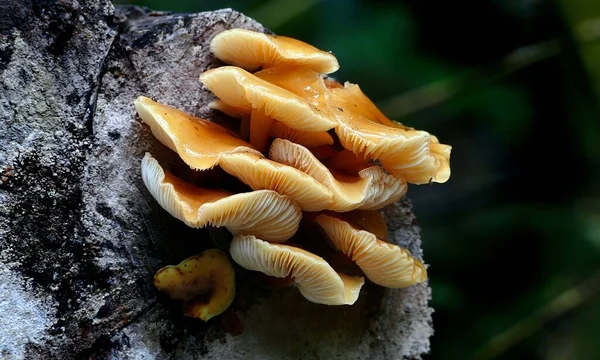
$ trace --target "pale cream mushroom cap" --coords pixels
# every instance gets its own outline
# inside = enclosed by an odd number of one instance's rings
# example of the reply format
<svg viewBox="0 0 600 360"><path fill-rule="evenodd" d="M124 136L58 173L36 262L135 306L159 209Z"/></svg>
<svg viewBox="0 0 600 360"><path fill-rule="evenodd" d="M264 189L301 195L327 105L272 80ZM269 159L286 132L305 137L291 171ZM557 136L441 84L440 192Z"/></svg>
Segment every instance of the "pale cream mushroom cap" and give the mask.
<svg viewBox="0 0 600 360"><path fill-rule="evenodd" d="M315 221L324 231L335 247L354 261L371 281L382 286L392 288L402 288L426 281L427 273L423 264L406 250L396 245L385 242L376 238L374 234L364 230L357 229L348 222L343 220L343 216L322 214L316 217Z"/></svg>
<svg viewBox="0 0 600 360"><path fill-rule="evenodd" d="M406 183L402 178L387 174L378 166L373 166L360 170L356 176L349 176L329 169L324 165L306 148L298 144L282 139L274 139L268 156L277 162L291 166L306 173L331 190L333 197L333 203L326 209L340 212L344 212L356 209L379 209L400 199L406 192L407 188Z"/></svg>
<svg viewBox="0 0 600 360"><path fill-rule="evenodd" d="M365 279L361 277L354 277L338 273L324 260L320 257L304 250L283 244L272 244L251 235L247 236L235 236L231 244L230 253L235 262L246 269L261 272L271 276L282 278L291 277L302 295L311 302L329 305L350 305L356 302Z"/></svg>
<svg viewBox="0 0 600 360"><path fill-rule="evenodd" d="M318 49L302 41L287 37L271 35L243 29L230 29L216 35L211 42L210 48L217 58L224 62L250 70L255 70L259 68L267 68L275 66L287 65L310 68L320 73L332 73L339 69L338 61L333 54Z"/></svg>
<svg viewBox="0 0 600 360"><path fill-rule="evenodd" d="M270 241L281 242L293 236L298 229L302 214L298 205L287 197L270 190L255 191L246 193L232 194L226 191L200 188L183 181L164 171L157 161L147 152L141 164L143 182L151 194L163 208L173 216L191 227L200 228L207 226L225 227L235 234L255 234Z"/></svg>

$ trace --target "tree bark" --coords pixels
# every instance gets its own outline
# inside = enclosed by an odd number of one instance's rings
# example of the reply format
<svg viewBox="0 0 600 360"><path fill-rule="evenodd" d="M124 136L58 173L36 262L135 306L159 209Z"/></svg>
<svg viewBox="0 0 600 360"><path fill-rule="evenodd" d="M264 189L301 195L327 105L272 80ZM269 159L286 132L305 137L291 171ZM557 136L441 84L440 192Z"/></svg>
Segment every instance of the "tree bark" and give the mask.
<svg viewBox="0 0 600 360"><path fill-rule="evenodd" d="M156 141L136 115L132 102L140 94L214 121L227 122L226 118L209 110L206 105L214 98L198 81L199 74L218 63L209 52L210 39L222 30L238 27L266 31L259 23L233 10L181 15L155 12L135 7L114 8L107 0L5 0L0 6L0 47L0 359L73 358L140 359L144 358L337 359L377 359L418 358L429 351L429 339L432 334L429 286L423 284L400 290L387 290L368 283L354 306L327 307L307 302L295 289L263 290L243 277L238 277L238 293L230 311L206 323L183 317L178 306L152 288L153 273L162 266L176 263L212 245L207 231L188 228L161 209L145 189L141 179L139 165L144 152L151 151L163 164L181 164L175 155ZM421 258L419 230L407 199L385 209L392 239Z"/></svg>

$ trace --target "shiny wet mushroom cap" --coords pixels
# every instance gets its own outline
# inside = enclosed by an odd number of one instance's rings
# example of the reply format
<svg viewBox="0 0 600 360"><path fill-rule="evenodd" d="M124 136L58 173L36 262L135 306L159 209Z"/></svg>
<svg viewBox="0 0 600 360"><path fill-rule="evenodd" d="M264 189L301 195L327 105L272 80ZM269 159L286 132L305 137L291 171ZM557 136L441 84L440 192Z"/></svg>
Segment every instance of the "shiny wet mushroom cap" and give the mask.
<svg viewBox="0 0 600 360"><path fill-rule="evenodd" d="M278 120L291 128L306 131L326 131L336 126L336 121L327 106L317 103L310 103L304 98L295 93L261 78L240 68L228 66L209 70L200 75L200 81L223 102L228 106L238 108L240 112L247 113L256 116L260 115L266 118L259 118L260 124L268 129L273 125L265 119ZM253 125L251 120L251 130Z"/></svg>
<svg viewBox="0 0 600 360"><path fill-rule="evenodd" d="M210 249L200 254L190 257L175 266L166 266L157 271L154 277L154 284L157 289L166 293L171 299L183 300L184 312L186 316L199 318L206 321L223 312L229 307L235 297L235 271L227 255L222 251L215 249Z"/></svg>
<svg viewBox="0 0 600 360"><path fill-rule="evenodd" d="M207 226L219 227L224 226L234 234L255 234L270 241L279 242L287 240L297 231L302 215L299 206L287 197L270 190L253 191L246 193L232 194L228 191L201 188L183 181L164 171L157 161L148 152L142 160L142 176L144 183L151 194L163 208L173 216L191 227L200 228Z"/></svg>
<svg viewBox="0 0 600 360"><path fill-rule="evenodd" d="M315 221L324 231L335 247L354 261L371 281L379 285L391 288L402 288L426 281L427 273L423 264L406 250L396 245L377 239L374 234L364 230L360 230L344 220L343 215L334 215L322 214L316 217Z"/></svg>
<svg viewBox="0 0 600 360"><path fill-rule="evenodd" d="M248 70L255 70L261 68L269 68L275 66L289 66L308 67L320 73L332 73L339 69L338 61L333 54L318 49L304 42L288 37L271 35L243 29L230 29L222 32L215 36L211 42L210 48L217 58L226 63L241 67Z"/></svg>
<svg viewBox="0 0 600 360"><path fill-rule="evenodd" d="M310 148L326 145L331 145L335 142L333 138L328 132L324 131L317 132L313 131L307 131L291 128L281 122L277 121L271 122L270 121L266 124L267 130L271 130L269 134L263 133L258 135L262 138L261 142L266 141L263 139L269 135L273 138L283 138ZM248 113L242 108L238 108L228 105L222 101L217 99L209 104L210 108L221 112L231 117L237 118L241 118L242 123L242 127L244 127L244 121L249 121L252 112ZM244 139L244 134L240 136Z"/></svg>
<svg viewBox="0 0 600 360"><path fill-rule="evenodd" d="M361 91L356 85L346 83L344 87L330 88L329 103L338 121L336 132L343 146L358 156L366 159L379 160L384 168L391 173L405 178L408 183L423 184L431 182L445 183L450 176L449 161L451 146L440 144L435 137L426 132L413 129L387 119Z"/></svg>
<svg viewBox="0 0 600 360"><path fill-rule="evenodd" d="M204 131L196 132L191 131L183 136L178 133L186 129L174 131L177 145L174 149L186 164L195 169L204 169L218 165L229 174L236 177L248 185L254 190L272 190L282 195L288 196L299 204L303 210L316 211L326 209L332 201L331 191L310 176L292 167L269 160L240 139L228 133L215 132L212 125L219 126L209 122L210 126L204 127L188 120L189 124L182 122L187 126L200 126ZM164 122L155 122L157 132L162 131L166 132L171 128ZM216 144L212 144L207 139L215 139Z"/></svg>
<svg viewBox="0 0 600 360"><path fill-rule="evenodd" d="M272 244L252 236L235 236L231 244L230 251L232 257L236 263L248 270L259 271L267 275L281 278L292 277L296 286L304 297L310 301L321 304L332 305L351 305L358 299L359 293L364 281L363 277L353 277L336 272L325 260L311 253L296 247L280 244Z"/></svg>
<svg viewBox="0 0 600 360"><path fill-rule="evenodd" d="M191 167L197 170L208 170L218 164L222 155L232 153L250 153L261 154L247 143L239 138L233 133L222 126L159 103L143 96L137 98L135 102L136 109L143 121L149 125L155 137L162 143L174 151Z"/></svg>

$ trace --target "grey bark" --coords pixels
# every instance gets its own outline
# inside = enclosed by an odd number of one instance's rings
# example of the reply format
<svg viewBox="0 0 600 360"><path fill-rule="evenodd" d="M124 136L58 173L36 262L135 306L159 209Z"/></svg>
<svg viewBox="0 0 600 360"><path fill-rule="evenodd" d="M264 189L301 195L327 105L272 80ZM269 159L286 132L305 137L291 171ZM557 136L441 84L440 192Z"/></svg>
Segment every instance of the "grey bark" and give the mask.
<svg viewBox="0 0 600 360"><path fill-rule="evenodd" d="M212 36L225 29L239 27L263 31L262 25L232 10L183 15L160 13L133 7L115 8L106 0L4 0L0 10L0 66L0 359L42 358L179 359L203 358L252 359L377 359L418 358L428 351L431 333L430 289L424 284L401 290L385 290L367 283L355 306L329 307L313 304L303 299L295 289L264 290L239 275L237 298L228 314L205 323L183 317L178 306L156 292L152 285L152 275L162 265L173 264L212 245L207 231L188 228L162 210L144 188L138 166L144 151L150 151L162 162L181 167L175 155L158 143L136 115L132 103L137 96L145 95L214 121L227 121L205 107L212 97L197 81L200 73L218 64L207 49ZM419 230L408 199L386 209L392 239L421 257ZM242 334L235 334L236 317L243 326Z"/></svg>

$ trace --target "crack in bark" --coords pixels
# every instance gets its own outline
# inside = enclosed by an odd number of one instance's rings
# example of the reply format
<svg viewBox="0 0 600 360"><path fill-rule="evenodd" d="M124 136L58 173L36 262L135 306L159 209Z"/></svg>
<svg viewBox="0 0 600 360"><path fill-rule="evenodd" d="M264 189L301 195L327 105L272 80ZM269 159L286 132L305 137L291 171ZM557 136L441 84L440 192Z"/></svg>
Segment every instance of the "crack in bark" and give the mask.
<svg viewBox="0 0 600 360"><path fill-rule="evenodd" d="M88 107L84 116L84 123L87 129L91 136L94 136L95 133L94 128L94 123L96 111L97 101L100 90L102 86L102 81L107 71L106 64L107 59L109 58L115 43L120 35L120 29L118 26L105 54L100 65L98 73L94 80L95 85L90 94L88 98Z"/></svg>
<svg viewBox="0 0 600 360"><path fill-rule="evenodd" d="M136 324L141 318L152 310L158 304L157 300L153 302L133 317L127 322L107 334L103 334L97 337L90 347L84 349L78 353L77 358L83 359L87 358L94 359L100 355L109 355L111 344L111 338L112 338L130 326Z"/></svg>

